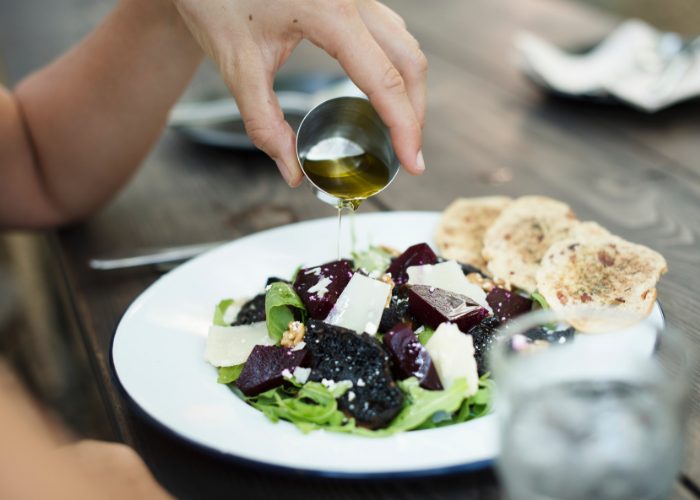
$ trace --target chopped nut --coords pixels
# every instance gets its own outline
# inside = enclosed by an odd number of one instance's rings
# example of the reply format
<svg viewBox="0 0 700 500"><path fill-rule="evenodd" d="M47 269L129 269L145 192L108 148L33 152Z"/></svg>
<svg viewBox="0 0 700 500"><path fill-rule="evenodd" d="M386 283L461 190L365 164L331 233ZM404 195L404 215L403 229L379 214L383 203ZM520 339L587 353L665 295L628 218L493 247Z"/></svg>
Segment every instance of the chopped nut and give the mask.
<svg viewBox="0 0 700 500"><path fill-rule="evenodd" d="M304 324L298 321L289 322L287 331L283 332L282 338L280 344L285 347L293 347L302 342L305 334L305 328Z"/></svg>
<svg viewBox="0 0 700 500"><path fill-rule="evenodd" d="M392 247L384 245L379 245L378 248L383 251L389 254L390 256L395 257L399 256L402 252Z"/></svg>
<svg viewBox="0 0 700 500"><path fill-rule="evenodd" d="M480 287L487 293L491 291L496 287L504 288L510 291L510 285L503 280L494 280L490 278L484 278L481 274L477 273L470 273L465 277L472 283Z"/></svg>
<svg viewBox="0 0 700 500"><path fill-rule="evenodd" d="M380 277L379 281L386 283L390 286L390 292L388 296L385 304L385 308L389 307L391 301L393 290L395 286L395 284L390 274L387 273Z"/></svg>

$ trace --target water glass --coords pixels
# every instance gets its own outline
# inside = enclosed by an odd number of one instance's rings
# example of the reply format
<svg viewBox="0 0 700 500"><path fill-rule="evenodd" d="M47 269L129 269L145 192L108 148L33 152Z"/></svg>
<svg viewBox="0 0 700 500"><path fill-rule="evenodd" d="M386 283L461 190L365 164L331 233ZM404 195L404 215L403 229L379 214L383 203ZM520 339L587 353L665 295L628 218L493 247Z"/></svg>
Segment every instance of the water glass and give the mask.
<svg viewBox="0 0 700 500"><path fill-rule="evenodd" d="M499 475L511 500L645 500L668 499L682 460L683 436L693 358L682 334L666 325L659 310L648 319L631 318L610 310L578 309L564 315L548 311L533 313L511 321L499 334L502 338L490 357L496 383L496 411L500 417L501 452L498 462Z"/></svg>

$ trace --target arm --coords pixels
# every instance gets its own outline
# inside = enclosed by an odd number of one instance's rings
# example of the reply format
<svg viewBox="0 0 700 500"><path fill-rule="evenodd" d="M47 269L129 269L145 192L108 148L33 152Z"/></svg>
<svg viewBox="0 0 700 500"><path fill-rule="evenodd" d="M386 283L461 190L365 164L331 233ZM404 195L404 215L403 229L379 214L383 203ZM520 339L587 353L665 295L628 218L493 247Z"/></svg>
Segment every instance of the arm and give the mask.
<svg viewBox="0 0 700 500"><path fill-rule="evenodd" d="M0 223L0 227L43 227L72 221L84 216L100 206L127 181L157 138L164 124L169 109L185 88L201 59L200 50L169 0L122 0L109 17L87 38L55 62L20 82L13 95L0 86Z"/></svg>

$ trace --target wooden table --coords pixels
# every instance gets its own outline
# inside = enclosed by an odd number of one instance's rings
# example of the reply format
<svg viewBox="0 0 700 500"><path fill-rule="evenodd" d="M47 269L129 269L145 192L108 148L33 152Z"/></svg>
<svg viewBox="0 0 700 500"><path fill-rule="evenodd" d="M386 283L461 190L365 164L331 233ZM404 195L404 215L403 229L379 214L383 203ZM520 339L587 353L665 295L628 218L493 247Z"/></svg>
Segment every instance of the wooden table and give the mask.
<svg viewBox="0 0 700 500"><path fill-rule="evenodd" d="M565 0L444 0L429 4L420 0L393 0L388 3L403 15L430 60L429 112L425 132L426 175L419 179L402 174L392 187L362 210L440 210L456 196L545 194L568 201L582 219L595 219L623 237L649 245L665 254L671 269L659 288L667 318L692 338L694 348L700 353L700 248L700 103L691 103L651 116L616 107L587 105L546 97L519 74L512 63L512 39L517 30L528 28L570 47L592 43L616 24L614 19ZM74 321L87 350L115 436L137 449L166 489L179 497L296 498L498 498L501 492L492 471L421 480L363 482L314 479L251 469L206 455L152 427L127 407L113 382L108 353L112 333L129 303L159 276L154 270L109 273L89 271L87 259L113 251L231 239L262 229L300 220L331 215L330 210L312 197L308 189L289 190L279 178L271 161L259 154L226 152L193 145L167 131L133 182L111 205L84 223L49 235L65 287L66 309ZM0 44L6 58L6 72L15 80L74 41L105 12L110 2L97 2L85 16L75 16L80 0L0 2ZM688 436L688 455L676 491L678 498L695 498L700 484L700 429L697 373ZM291 64L297 68L336 68L307 45ZM217 88L210 70L203 71L188 95L196 97Z"/></svg>

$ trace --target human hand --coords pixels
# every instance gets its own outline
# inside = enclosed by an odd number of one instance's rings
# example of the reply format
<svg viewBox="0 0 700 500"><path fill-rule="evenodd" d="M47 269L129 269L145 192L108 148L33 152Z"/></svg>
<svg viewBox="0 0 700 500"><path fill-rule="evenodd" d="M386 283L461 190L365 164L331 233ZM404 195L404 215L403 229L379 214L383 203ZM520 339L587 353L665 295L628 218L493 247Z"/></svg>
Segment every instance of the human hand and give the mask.
<svg viewBox="0 0 700 500"><path fill-rule="evenodd" d="M61 461L66 464L72 464L83 477L85 482L96 487L102 499L143 499L156 500L172 498L154 479L147 467L134 450L123 444L89 440L83 440L71 445L62 447L58 452Z"/></svg>
<svg viewBox="0 0 700 500"><path fill-rule="evenodd" d="M408 172L418 175L425 169L421 148L421 131L425 113L427 61L416 40L409 34L401 17L386 6L375 0L281 0L273 2L254 0L173 0L183 18L200 45L216 63L226 83L236 99L248 134L255 145L274 159L284 178L291 187L301 183L302 175L296 156L294 132L285 120L272 87L275 74L302 39L306 38L336 58L348 75L367 96L389 129L398 159Z"/></svg>

